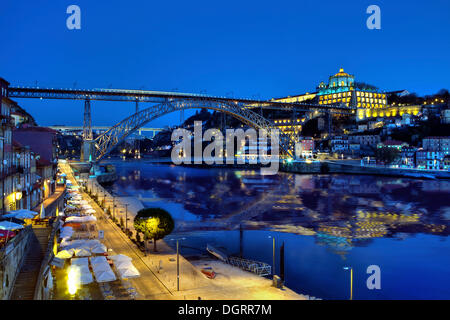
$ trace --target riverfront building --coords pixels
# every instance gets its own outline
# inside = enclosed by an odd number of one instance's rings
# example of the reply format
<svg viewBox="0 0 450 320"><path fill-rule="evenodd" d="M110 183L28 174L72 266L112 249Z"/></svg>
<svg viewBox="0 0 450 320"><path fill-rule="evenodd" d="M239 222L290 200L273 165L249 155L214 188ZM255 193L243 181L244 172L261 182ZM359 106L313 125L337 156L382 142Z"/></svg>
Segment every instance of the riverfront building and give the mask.
<svg viewBox="0 0 450 320"><path fill-rule="evenodd" d="M327 84L321 82L318 87L318 103L322 105L342 104L346 106L353 106L366 109L381 109L387 107L387 98L385 93L379 92L377 88L367 85L355 83L355 77L347 73L341 68L338 73L329 77L329 83Z"/></svg>
<svg viewBox="0 0 450 320"><path fill-rule="evenodd" d="M295 103L299 103L303 102L308 103L314 102L320 105L342 105L356 108L356 120L361 121L373 118L387 118L401 116L404 114L417 115L422 109L422 105L404 105L388 104L388 97L392 94L404 94L404 90L388 92L381 91L374 86L364 83L355 81L355 76L345 72L341 67L337 73L329 77L328 83L322 82L318 85L316 92L297 95L274 99L270 101Z"/></svg>

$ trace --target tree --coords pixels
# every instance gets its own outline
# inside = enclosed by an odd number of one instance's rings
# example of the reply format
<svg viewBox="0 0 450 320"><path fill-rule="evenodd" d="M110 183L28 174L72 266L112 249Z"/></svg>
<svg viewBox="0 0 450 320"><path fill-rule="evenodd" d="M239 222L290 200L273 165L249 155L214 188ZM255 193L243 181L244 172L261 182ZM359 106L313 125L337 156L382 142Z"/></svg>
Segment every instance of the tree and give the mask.
<svg viewBox="0 0 450 320"><path fill-rule="evenodd" d="M398 149L387 147L380 147L382 148L377 148L376 153L376 158L381 161L382 161L386 164L389 164L393 162L400 156L400 152Z"/></svg>
<svg viewBox="0 0 450 320"><path fill-rule="evenodd" d="M166 210L159 208L147 208L139 210L137 214L134 219L134 227L137 232L142 232L147 239L153 239L154 245L154 251L157 252L156 245L156 240L162 239L173 231L174 227L174 221L170 214Z"/></svg>

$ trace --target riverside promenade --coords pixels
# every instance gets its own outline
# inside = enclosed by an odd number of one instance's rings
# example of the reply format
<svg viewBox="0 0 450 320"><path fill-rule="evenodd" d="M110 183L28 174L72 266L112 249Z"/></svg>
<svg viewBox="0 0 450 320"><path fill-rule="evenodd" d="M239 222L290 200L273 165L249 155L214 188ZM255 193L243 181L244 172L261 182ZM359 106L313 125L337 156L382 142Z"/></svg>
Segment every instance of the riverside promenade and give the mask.
<svg viewBox="0 0 450 320"><path fill-rule="evenodd" d="M140 278L130 280L138 291L138 299L162 299L195 300L199 299L206 300L231 299L236 300L257 299L302 300L307 299L302 295L298 294L288 288L278 289L272 286L272 281L242 270L224 264L217 261L196 261L195 265L191 263L181 255L179 256L180 282L180 290L177 292L177 271L176 252L162 240L157 241L158 252L149 251L146 255L139 249L98 205L86 193L82 195L96 211L98 229L104 231L104 243L108 248L110 254L124 254L133 258L133 263L141 274ZM105 207L115 207L112 213L119 221L121 217L125 220L128 211L128 227L133 233L134 238L133 218L140 207L134 203L126 210L124 203L130 203L131 198L124 198L114 197L101 187L95 179L90 179L87 186L92 194L96 194L100 201L104 200ZM212 265L218 274L215 279L208 279L200 271L204 265ZM74 183L76 182L71 169L69 165L64 165L63 170ZM170 235L165 239L177 238Z"/></svg>

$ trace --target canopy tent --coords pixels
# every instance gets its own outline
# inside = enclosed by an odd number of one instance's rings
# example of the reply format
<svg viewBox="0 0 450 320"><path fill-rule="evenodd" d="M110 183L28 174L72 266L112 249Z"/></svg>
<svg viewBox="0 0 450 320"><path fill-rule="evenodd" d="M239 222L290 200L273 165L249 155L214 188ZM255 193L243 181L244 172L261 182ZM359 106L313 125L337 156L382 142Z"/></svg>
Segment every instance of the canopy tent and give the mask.
<svg viewBox="0 0 450 320"><path fill-rule="evenodd" d="M101 270L97 268L99 268L97 264L97 267L93 267L94 273L94 274L96 281L100 283L107 282L115 281L117 279L114 273L111 269L111 268L108 270Z"/></svg>
<svg viewBox="0 0 450 320"><path fill-rule="evenodd" d="M71 249L67 250L63 250L58 252L55 256L56 257L60 259L68 259L72 258L74 251Z"/></svg>
<svg viewBox="0 0 450 320"><path fill-rule="evenodd" d="M99 244L101 245L97 245L91 248L91 252L96 254L100 254L108 252L107 251L107 247L103 244Z"/></svg>
<svg viewBox="0 0 450 320"><path fill-rule="evenodd" d="M79 228L81 227L81 223L71 222L67 223L66 224L65 222L64 227L69 227L73 228L77 229L75 228Z"/></svg>
<svg viewBox="0 0 450 320"><path fill-rule="evenodd" d="M91 257L90 259L91 265L100 264L106 264L110 265L109 264L105 256L94 256L96 257Z"/></svg>
<svg viewBox="0 0 450 320"><path fill-rule="evenodd" d="M2 219L0 221L8 221L14 223L24 225L22 224L26 224L26 222L25 221L18 218L12 217L8 218Z"/></svg>
<svg viewBox="0 0 450 320"><path fill-rule="evenodd" d="M110 259L114 261L114 263L122 261L133 261L131 260L133 259L128 256L121 254L116 254L118 255L113 255L109 256L109 260Z"/></svg>
<svg viewBox="0 0 450 320"><path fill-rule="evenodd" d="M91 249L92 248L101 245L100 241L96 240L74 240L72 241L67 241L61 242L60 246L64 248L65 249L85 249L90 251Z"/></svg>
<svg viewBox="0 0 450 320"><path fill-rule="evenodd" d="M71 222L83 223L84 222L93 222L97 221L96 217L91 215L87 215L89 216L84 216L80 217L76 216L71 216L67 217L65 221L66 223Z"/></svg>
<svg viewBox="0 0 450 320"><path fill-rule="evenodd" d="M89 269L89 265L88 258L76 258L71 260L71 263L72 267L76 267L78 269L79 273L79 281L82 285L91 283L93 282L93 278L91 273Z"/></svg>
<svg viewBox="0 0 450 320"><path fill-rule="evenodd" d="M130 265L133 265L131 261L124 261L126 260L122 261L114 262L115 267L118 269L122 268L126 268Z"/></svg>
<svg viewBox="0 0 450 320"><path fill-rule="evenodd" d="M10 222L6 220L2 221L0 221L0 230L14 230L23 229L24 227L22 225Z"/></svg>
<svg viewBox="0 0 450 320"><path fill-rule="evenodd" d="M93 282L93 277L91 273L91 272L88 267L82 267L80 273L80 284L85 285Z"/></svg>
<svg viewBox="0 0 450 320"><path fill-rule="evenodd" d="M75 249L75 256L80 257L87 257L91 256L91 253L89 249L87 248L77 248L79 249Z"/></svg>
<svg viewBox="0 0 450 320"><path fill-rule="evenodd" d="M120 278L123 279L135 278L140 277L140 273L139 272L134 265L130 262L127 263L129 264L122 266L124 267L117 268Z"/></svg>
<svg viewBox="0 0 450 320"><path fill-rule="evenodd" d="M17 210L14 210L7 214L2 217L8 218L12 218L11 217L19 219L33 219L37 214L37 212L25 209L21 209Z"/></svg>
<svg viewBox="0 0 450 320"><path fill-rule="evenodd" d="M99 257L95 257L91 258L91 264L94 274L95 278L97 282L108 282L116 280L116 277L109 264L104 256L97 256Z"/></svg>
<svg viewBox="0 0 450 320"><path fill-rule="evenodd" d="M64 226L66 227L62 227L62 229L60 233L60 238L64 239L65 238L70 238L73 234L74 233L73 228L69 226Z"/></svg>
<svg viewBox="0 0 450 320"><path fill-rule="evenodd" d="M75 258L71 259L71 264L74 265L82 266L84 265L88 267L89 267L89 259L85 257L83 258Z"/></svg>

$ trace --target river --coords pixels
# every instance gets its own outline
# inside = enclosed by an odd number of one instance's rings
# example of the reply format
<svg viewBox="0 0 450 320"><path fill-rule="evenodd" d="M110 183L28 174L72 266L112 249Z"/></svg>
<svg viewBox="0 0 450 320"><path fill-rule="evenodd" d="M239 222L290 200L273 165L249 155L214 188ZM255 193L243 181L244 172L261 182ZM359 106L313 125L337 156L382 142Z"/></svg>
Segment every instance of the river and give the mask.
<svg viewBox="0 0 450 320"><path fill-rule="evenodd" d="M450 299L450 243L448 238L450 231L450 180L420 180L400 178L346 175L303 175L282 173L272 176L261 176L258 170L248 170L184 167L140 161L114 161L119 178L110 189L117 195L137 198L147 207L162 207L169 211L175 219L174 236L183 237L181 248L183 254L190 255L204 251L207 243L226 249L228 253L272 264L272 236L276 245L276 273L280 273L280 245L285 244L285 284L297 292L327 299L348 299L350 288L349 273L344 267L351 266L354 271L353 299ZM369 276L366 269L371 265L378 265L381 271L381 289L368 289L366 282Z"/></svg>

